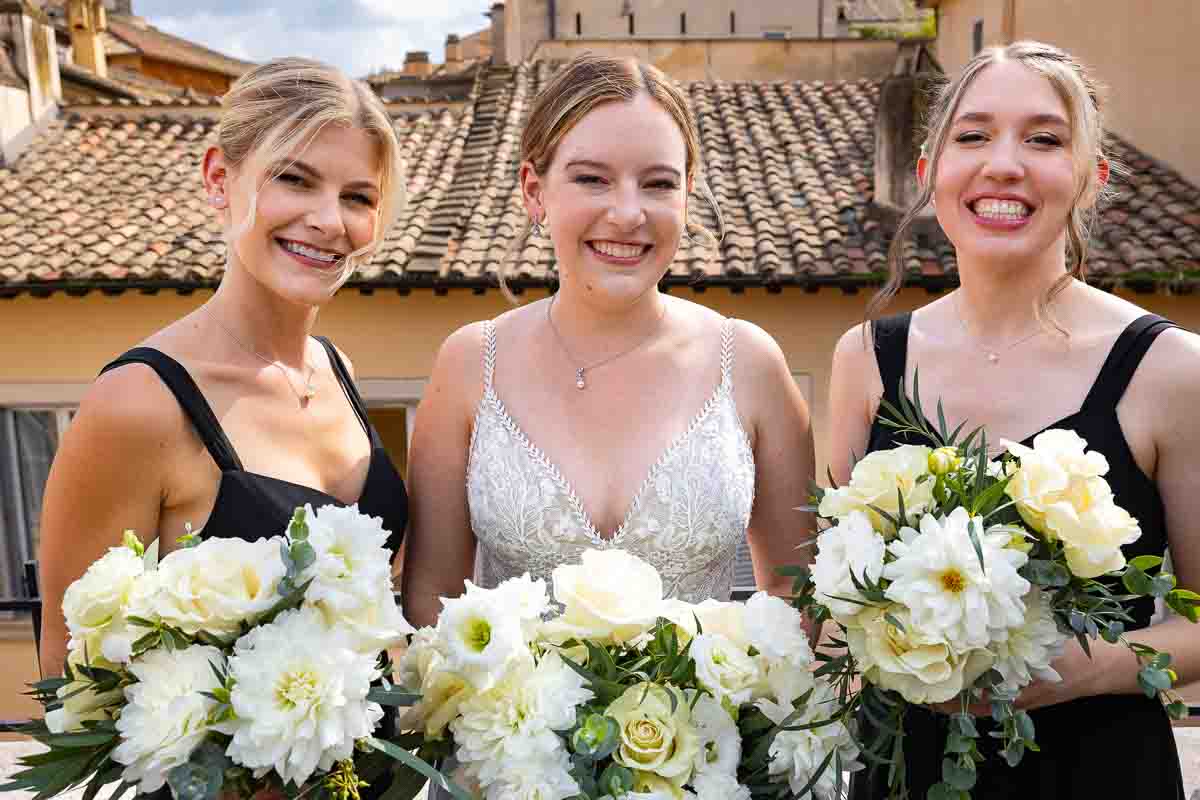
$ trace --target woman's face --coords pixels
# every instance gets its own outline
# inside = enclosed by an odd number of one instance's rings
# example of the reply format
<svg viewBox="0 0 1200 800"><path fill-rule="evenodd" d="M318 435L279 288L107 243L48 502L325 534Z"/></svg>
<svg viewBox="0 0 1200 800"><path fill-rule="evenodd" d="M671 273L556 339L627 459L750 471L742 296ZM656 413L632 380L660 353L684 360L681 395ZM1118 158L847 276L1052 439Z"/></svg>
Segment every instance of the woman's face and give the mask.
<svg viewBox="0 0 1200 800"><path fill-rule="evenodd" d="M982 70L960 99L937 168L933 193L938 221L958 252L961 261L994 263L1008 270L1036 260L1063 259L1067 226L1077 186L1068 109L1046 78L1015 62L999 62Z"/></svg>
<svg viewBox="0 0 1200 800"><path fill-rule="evenodd" d="M527 163L521 171L528 209L535 219L548 218L547 229L553 241L561 280L595 301L612 306L626 306L653 290L669 267L683 235L687 193L686 144L677 122L655 101L643 92L630 101L604 103L587 114L561 139L546 174L538 176Z"/></svg>
<svg viewBox="0 0 1200 800"><path fill-rule="evenodd" d="M206 159L206 177L213 193L221 183L226 207L223 221L236 233L244 226L255 188L260 184L253 223L232 242L236 261L254 280L282 299L301 305L315 306L327 301L348 277L344 256L370 243L374 235L380 198L379 176L380 149L375 138L363 130L342 125L328 125L305 147L274 163L265 164L257 175L241 174L236 167L225 165L219 152ZM282 168L280 175L262 184L264 178ZM224 166L223 176L215 174Z"/></svg>

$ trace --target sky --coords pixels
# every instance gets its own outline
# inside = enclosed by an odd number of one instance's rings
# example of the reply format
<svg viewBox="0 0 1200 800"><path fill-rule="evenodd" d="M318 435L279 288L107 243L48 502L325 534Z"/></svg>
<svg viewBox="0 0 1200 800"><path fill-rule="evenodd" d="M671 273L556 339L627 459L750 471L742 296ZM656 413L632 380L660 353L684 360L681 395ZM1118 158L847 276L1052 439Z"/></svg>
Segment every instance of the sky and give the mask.
<svg viewBox="0 0 1200 800"><path fill-rule="evenodd" d="M161 30L199 43L233 57L259 62L286 55L306 56L335 64L353 77L362 77L383 67L400 69L408 50L427 50L433 63L443 62L445 37L449 32L464 36L491 24L483 14L491 5L490 0L201 0L192 3L181 0L133 0L133 11Z"/></svg>

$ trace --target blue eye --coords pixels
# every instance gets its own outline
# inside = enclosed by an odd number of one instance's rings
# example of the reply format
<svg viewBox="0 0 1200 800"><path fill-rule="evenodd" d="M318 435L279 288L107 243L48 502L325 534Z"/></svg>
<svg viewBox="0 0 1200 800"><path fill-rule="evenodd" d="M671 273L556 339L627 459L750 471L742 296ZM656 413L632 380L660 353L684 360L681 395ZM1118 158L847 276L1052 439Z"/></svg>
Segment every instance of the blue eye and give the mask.
<svg viewBox="0 0 1200 800"><path fill-rule="evenodd" d="M360 193L355 193L347 196L349 199L358 204L370 207L374 207L374 203L370 197Z"/></svg>

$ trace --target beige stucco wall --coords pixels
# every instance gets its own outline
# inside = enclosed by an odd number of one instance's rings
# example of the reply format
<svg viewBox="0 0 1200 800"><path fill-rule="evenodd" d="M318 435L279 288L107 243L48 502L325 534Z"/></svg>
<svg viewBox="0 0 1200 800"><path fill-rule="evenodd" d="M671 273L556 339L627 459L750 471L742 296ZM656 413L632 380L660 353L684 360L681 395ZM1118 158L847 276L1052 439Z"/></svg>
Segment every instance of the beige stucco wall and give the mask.
<svg viewBox="0 0 1200 800"><path fill-rule="evenodd" d="M863 78L881 79L889 75L896 61L897 47L895 42L869 40L752 40L726 39L585 39L571 40L542 41L533 55L538 58L569 59L584 51L601 52L618 56L632 56L655 65L679 81L718 80L817 80L821 81L852 80Z"/></svg>
<svg viewBox="0 0 1200 800"><path fill-rule="evenodd" d="M114 297L93 293L81 298L58 294L42 299L26 296L0 301L0 390L29 384L86 383L108 360L169 321L189 311L209 296L205 291L186 297L170 293L143 295L131 292ZM509 307L497 291L481 295L457 291L441 297L423 292L405 297L384 291L368 296L345 291L322 313L318 327L352 357L359 379L427 378L439 343L457 327L475 320L496 316ZM824 472L830 414L826 398L831 351L842 332L860 320L870 293L850 295L828 289L811 295L795 289L776 294L754 289L737 296L721 288L697 295L689 290L678 293L718 311L759 324L777 339L794 372L807 375L817 450L819 475ZM35 664L28 625L0 624L0 719L26 716L35 709L20 694L23 684L34 677ZM1200 329L1200 298L1137 294L1129 299L1194 329ZM930 300L924 291L905 291L893 307L896 312L916 307ZM1190 695L1200 703L1200 689Z"/></svg>
<svg viewBox="0 0 1200 800"><path fill-rule="evenodd" d="M1124 0L1012 0L1013 37L1043 40L1062 47L1092 67L1099 81L1107 87L1106 108L1111 129L1147 153L1173 167L1195 184L1200 184L1200 95L1194 77L1200 73L1200 47L1195 46L1200 33L1200 4L1192 0L1159 0L1137 4ZM983 18L985 45L1004 42L1002 27L1006 0L941 0L937 56L948 72L960 68L971 56L972 23Z"/></svg>
<svg viewBox="0 0 1200 800"><path fill-rule="evenodd" d="M633 3L636 36L676 36L680 34L680 13L687 13L687 35L722 36L730 35L730 11L736 14L736 35L761 36L764 31L786 32L793 37L817 38L821 30L820 17L822 10L828 18L834 3L815 0L744 0L733 2L699 4L691 0L660 0L652 3ZM597 3L593 0L560 0L557 4L558 37L568 38L575 36L575 17L579 13L583 35L587 37L627 36L629 29L628 17L619 15L620 3ZM827 28L824 35L832 35L833 31Z"/></svg>

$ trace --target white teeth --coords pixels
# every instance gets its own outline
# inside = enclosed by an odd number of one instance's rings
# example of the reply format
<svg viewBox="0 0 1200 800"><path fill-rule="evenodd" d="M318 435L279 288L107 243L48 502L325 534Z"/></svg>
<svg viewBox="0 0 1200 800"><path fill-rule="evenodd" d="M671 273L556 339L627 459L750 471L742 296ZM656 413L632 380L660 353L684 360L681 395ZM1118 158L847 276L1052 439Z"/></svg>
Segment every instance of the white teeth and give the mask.
<svg viewBox="0 0 1200 800"><path fill-rule="evenodd" d="M280 240L281 244L284 249L313 259L331 263L337 260L340 256L335 253L330 253L305 246L305 245L284 240Z"/></svg>
<svg viewBox="0 0 1200 800"><path fill-rule="evenodd" d="M1027 217L1031 212L1029 207L1021 201L990 199L985 198L975 202L973 207L976 214L983 217L1005 219L1021 219Z"/></svg>
<svg viewBox="0 0 1200 800"><path fill-rule="evenodd" d="M601 241L594 241L590 243L594 249L603 254L614 257L621 258L636 258L642 254L644 247L640 245L633 245L613 242Z"/></svg>

